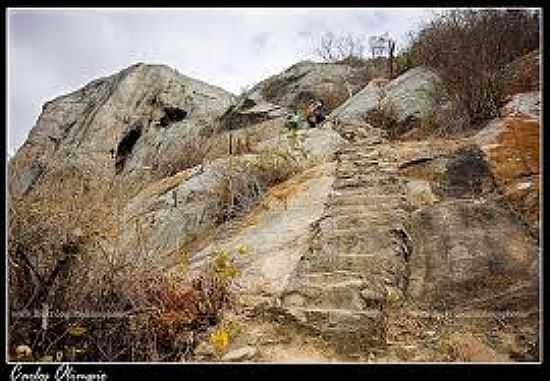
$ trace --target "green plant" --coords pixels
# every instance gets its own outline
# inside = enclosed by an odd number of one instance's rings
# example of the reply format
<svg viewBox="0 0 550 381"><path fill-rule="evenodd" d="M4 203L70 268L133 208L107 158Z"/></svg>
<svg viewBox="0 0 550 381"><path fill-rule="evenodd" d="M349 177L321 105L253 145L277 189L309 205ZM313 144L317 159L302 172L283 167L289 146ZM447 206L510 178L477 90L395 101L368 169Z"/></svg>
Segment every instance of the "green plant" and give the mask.
<svg viewBox="0 0 550 381"><path fill-rule="evenodd" d="M244 244L237 245L235 249L237 253L243 256L249 255L253 253L253 250L249 246Z"/></svg>
<svg viewBox="0 0 550 381"><path fill-rule="evenodd" d="M226 282L231 281L238 273L238 269L234 264L229 254L226 250L222 249L218 249L213 252L213 258L212 264L211 271L223 281Z"/></svg>

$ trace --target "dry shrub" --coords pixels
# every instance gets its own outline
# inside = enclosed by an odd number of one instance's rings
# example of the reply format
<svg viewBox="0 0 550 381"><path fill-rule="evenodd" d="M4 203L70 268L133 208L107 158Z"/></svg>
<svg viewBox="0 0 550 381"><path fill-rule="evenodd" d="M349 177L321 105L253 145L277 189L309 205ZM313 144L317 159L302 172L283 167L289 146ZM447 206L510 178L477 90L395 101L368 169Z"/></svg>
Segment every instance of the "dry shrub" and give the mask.
<svg viewBox="0 0 550 381"><path fill-rule="evenodd" d="M527 10L487 9L483 10L461 9L445 12L423 25L420 30L412 39L410 55L413 65L425 65L437 70L443 79L448 93L459 101L460 107L464 109L472 125L476 126L486 120L497 116L498 105L500 101L502 89L496 77L496 73L502 66L539 47L539 13ZM469 128L470 124L462 127Z"/></svg>
<svg viewBox="0 0 550 381"><path fill-rule="evenodd" d="M213 192L212 200L217 204L212 209L217 211L216 223L222 223L231 219L243 211L254 205L266 189L287 179L298 172L302 166L289 151L276 150L265 151L249 159L238 161L229 160L228 165L220 169L216 175L219 179L217 188Z"/></svg>
<svg viewBox="0 0 550 381"><path fill-rule="evenodd" d="M146 258L136 254L121 258L114 255L87 256L83 247L76 254L82 257L82 262L72 261L66 272L64 285L54 284L48 289L48 294L59 294L60 298L47 299L49 312L55 312L55 317L49 318L47 331L42 329L40 319L18 315L10 321L10 347L25 343L32 348L36 360L49 356L57 357L55 353L62 352L62 361L177 361L191 354L196 343L195 336L217 323L221 317L223 306L229 301L228 280L211 269L188 282L180 277L167 275L166 269L157 264L153 256ZM83 332L74 335L75 326ZM10 292L19 294L19 290L10 288ZM15 308L9 312L23 311Z"/></svg>
<svg viewBox="0 0 550 381"><path fill-rule="evenodd" d="M34 360L44 359L62 361L128 361L177 360L193 351L193 335L217 322L222 306L228 299L227 282L214 271L209 271L188 282L167 275L162 258L140 250L133 252L119 249L120 207L127 204L124 190L104 179L96 178L82 170L77 171L69 166L62 168L54 168L42 178L40 185L22 200L11 200L9 212L8 258L9 346L11 352L18 345L24 344L32 348ZM42 326L41 314L46 304L49 311L46 330Z"/></svg>
<svg viewBox="0 0 550 381"><path fill-rule="evenodd" d="M203 163L204 160L212 148L212 140L207 136L199 136L201 135L185 140L178 149L176 153L159 153L152 164L152 174L155 179L160 179L172 176L183 170L191 168Z"/></svg>
<svg viewBox="0 0 550 381"><path fill-rule="evenodd" d="M541 56L539 50L535 50L529 54L521 57L515 60L501 69L497 76L497 80L502 84L503 98L504 96L503 102L506 102L506 97L515 94L536 91L540 89L540 77L539 79L540 61Z"/></svg>

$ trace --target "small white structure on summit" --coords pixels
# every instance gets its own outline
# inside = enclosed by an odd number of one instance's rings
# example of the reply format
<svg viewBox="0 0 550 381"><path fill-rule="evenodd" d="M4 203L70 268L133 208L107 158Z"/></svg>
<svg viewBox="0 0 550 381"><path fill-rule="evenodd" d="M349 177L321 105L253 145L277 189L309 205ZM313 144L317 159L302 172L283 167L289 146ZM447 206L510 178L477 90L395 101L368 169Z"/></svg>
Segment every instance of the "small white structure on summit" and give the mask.
<svg viewBox="0 0 550 381"><path fill-rule="evenodd" d="M391 38L388 32L383 33L385 34L379 35L373 35L368 38L369 47L373 58L377 56L383 56L389 54L395 44L395 40Z"/></svg>

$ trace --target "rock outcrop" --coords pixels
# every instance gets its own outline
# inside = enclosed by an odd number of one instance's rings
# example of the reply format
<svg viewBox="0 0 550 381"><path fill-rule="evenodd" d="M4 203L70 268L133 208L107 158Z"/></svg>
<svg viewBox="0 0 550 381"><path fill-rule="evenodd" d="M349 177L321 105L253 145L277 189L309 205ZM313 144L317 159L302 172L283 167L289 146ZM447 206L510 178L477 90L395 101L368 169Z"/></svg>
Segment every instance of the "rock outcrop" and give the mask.
<svg viewBox="0 0 550 381"><path fill-rule="evenodd" d="M384 79L373 80L355 96L349 99L329 115L331 119L347 123L352 123L363 120L384 129L388 129L394 135L403 134L415 128L421 127L423 123L434 123L443 122L447 111L445 98L440 85L441 81L436 73L425 67L415 67L389 82Z"/></svg>
<svg viewBox="0 0 550 381"><path fill-rule="evenodd" d="M303 61L292 66L280 74L271 77L259 83L246 93L246 97L257 103L265 101L289 107L299 105L310 98L323 99L327 107L331 110L367 84L368 78L364 68L351 66L346 64L328 63L316 63L308 61Z"/></svg>
<svg viewBox="0 0 550 381"><path fill-rule="evenodd" d="M214 128L216 118L222 115L234 100L234 96L221 89L183 75L166 66L137 64L110 76L93 81L79 90L46 103L38 120L25 143L10 162L9 171L9 189L11 197L18 197L30 191L50 167L61 166L68 162L101 178L122 177L138 191L147 182L147 171L151 170L159 156L174 158L182 153L178 150L186 140L192 139L202 132L207 133Z"/></svg>
<svg viewBox="0 0 550 381"><path fill-rule="evenodd" d="M528 310L538 305L538 254L536 244L514 217L508 209L490 201L479 201L474 203L469 200L446 201L420 210L412 216L411 233L414 250L409 264L410 272L408 292L411 299L429 309L465 311L474 308L490 311L504 310L513 311Z"/></svg>
<svg viewBox="0 0 550 381"><path fill-rule="evenodd" d="M138 243L146 246L148 252L155 253L160 258L179 250L180 246L195 237L214 227L225 217L221 214L227 194L230 178L237 183L248 182L249 186L242 184L234 189L235 194L243 193L250 200L241 200L243 208L251 206L265 189L260 189L263 185L258 178L270 175L269 171L279 170L273 166L277 160L286 165L299 167L308 163L321 163L332 155L343 140L336 132L326 129L313 129L300 132L296 137L295 141L285 135L263 141L254 146L257 154L245 154L229 158L220 158L208 163L180 172L176 175L154 183L147 187L128 202L121 227L122 246L124 251L137 250ZM194 261L204 256L197 254ZM284 133L281 124L278 129Z"/></svg>
<svg viewBox="0 0 550 381"><path fill-rule="evenodd" d="M304 61L296 64L279 74L270 77L260 82L240 97L235 106L228 110L222 119L224 126L230 130L278 116L291 108L301 109L312 99L323 100L328 110L332 110L363 88L369 82L369 73L366 67L353 66L345 63L316 63L309 61Z"/></svg>
<svg viewBox="0 0 550 381"><path fill-rule="evenodd" d="M367 112L376 110L381 107L382 100L385 96L385 92L384 89L388 82L386 79L374 79L366 86L354 96L334 110L329 116L333 119L337 119L344 123L351 123L361 121Z"/></svg>
<svg viewBox="0 0 550 381"><path fill-rule="evenodd" d="M516 94L508 104L503 107L502 111L503 117L493 120L473 138L475 142L484 153L497 185L507 201L529 227L534 236L538 236L539 231L540 207L540 139L540 122L539 118L540 106L540 93L527 93L525 94Z"/></svg>

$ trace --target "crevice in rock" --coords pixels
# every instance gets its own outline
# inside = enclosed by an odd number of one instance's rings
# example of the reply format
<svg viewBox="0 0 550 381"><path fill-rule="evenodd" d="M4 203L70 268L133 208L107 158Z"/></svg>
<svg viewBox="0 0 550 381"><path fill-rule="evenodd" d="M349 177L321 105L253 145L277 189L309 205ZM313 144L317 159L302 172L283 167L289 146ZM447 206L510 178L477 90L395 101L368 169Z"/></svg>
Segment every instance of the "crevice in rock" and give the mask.
<svg viewBox="0 0 550 381"><path fill-rule="evenodd" d="M135 145L141 136L142 134L143 125L138 121L132 128L127 131L117 146L115 168L116 174L119 174L124 168L125 163L128 157L130 156Z"/></svg>
<svg viewBox="0 0 550 381"><path fill-rule="evenodd" d="M160 124L162 127L166 127L173 123L178 122L186 118L188 114L186 110L176 107L168 106L163 108L164 114L160 120Z"/></svg>
<svg viewBox="0 0 550 381"><path fill-rule="evenodd" d="M408 263L413 250L413 243L409 235L405 230L401 229L390 229L391 234L395 237L400 245L402 252L400 253L403 257L406 263Z"/></svg>

